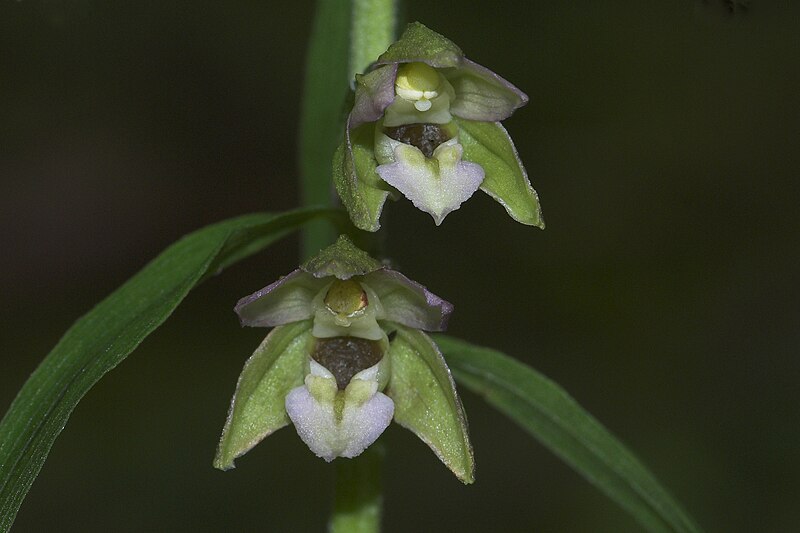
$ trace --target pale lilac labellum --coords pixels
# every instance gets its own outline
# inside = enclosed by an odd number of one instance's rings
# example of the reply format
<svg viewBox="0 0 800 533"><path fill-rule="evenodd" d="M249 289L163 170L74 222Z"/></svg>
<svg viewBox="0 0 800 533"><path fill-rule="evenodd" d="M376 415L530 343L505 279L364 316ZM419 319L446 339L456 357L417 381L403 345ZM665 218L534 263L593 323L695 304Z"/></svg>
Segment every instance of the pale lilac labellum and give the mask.
<svg viewBox="0 0 800 533"><path fill-rule="evenodd" d="M441 224L447 214L455 210L479 188L484 178L484 171L480 165L462 161L463 149L453 138L435 148L430 160L416 147L394 141L393 161L377 167L376 171L382 179L400 191L418 208L431 214L437 226Z"/></svg>
<svg viewBox="0 0 800 533"><path fill-rule="evenodd" d="M329 462L338 457L352 458L359 455L380 436L390 423L394 414L394 403L388 396L378 391L377 366L367 369L356 375L343 393L345 398L341 418L337 420L334 403L326 400L325 396L335 394L331 372L311 360L311 369L305 385L294 389L287 395L285 402L287 412L293 422L300 437L316 455ZM309 380L323 378L316 385Z"/></svg>

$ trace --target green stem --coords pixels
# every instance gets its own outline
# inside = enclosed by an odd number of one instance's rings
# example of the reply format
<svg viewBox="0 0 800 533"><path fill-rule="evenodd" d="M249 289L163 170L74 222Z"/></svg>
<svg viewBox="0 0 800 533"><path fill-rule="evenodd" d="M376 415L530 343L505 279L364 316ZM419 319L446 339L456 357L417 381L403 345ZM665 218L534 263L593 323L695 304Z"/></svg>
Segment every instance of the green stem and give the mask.
<svg viewBox="0 0 800 533"><path fill-rule="evenodd" d="M351 0L351 25L349 61L350 80L354 79L355 75L365 72L372 63L395 41L397 36L398 14L400 0ZM377 233L358 232L354 237L358 245L373 255L383 256L385 252L386 226L384 221L384 231Z"/></svg>
<svg viewBox="0 0 800 533"><path fill-rule="evenodd" d="M309 47L301 124L300 150L303 199L304 205L330 205L333 201L331 190L331 159L344 127L343 103L351 82L356 74L364 72L395 40L397 11L397 0L317 0L317 9ZM375 443L360 456L353 459L338 459L336 463L336 492L334 510L329 526L332 533L374 533L380 530L382 499L381 468L385 452L381 443ZM303 254L306 258L328 244L333 238L330 226L317 225L308 227L303 237Z"/></svg>
<svg viewBox="0 0 800 533"><path fill-rule="evenodd" d="M349 51L351 10L348 0L317 0L316 10L310 38L306 61L306 73L300 121L299 160L302 202L303 206L331 206L335 204L332 182L331 162L334 151L341 139L345 115L344 104L352 75L349 69ZM334 241L335 233L326 221L316 221L309 224L303 234L301 255L306 259Z"/></svg>
<svg viewBox="0 0 800 533"><path fill-rule="evenodd" d="M397 0L317 0L316 12L311 34L306 64L306 74L300 122L300 164L302 204L306 206L333 206L336 202L331 179L331 160L336 147L341 140L345 117L344 103L355 74L363 72L395 40ZM301 256L307 258L332 242L335 237L333 230L324 220L309 224L303 235Z"/></svg>
<svg viewBox="0 0 800 533"><path fill-rule="evenodd" d="M396 36L397 14L396 0L352 0L351 32L350 49L350 71L352 75L364 72L370 64L376 60L395 40Z"/></svg>
<svg viewBox="0 0 800 533"><path fill-rule="evenodd" d="M382 503L382 465L386 450L381 442L376 442L359 456L353 459L337 459L336 464L336 491L334 509L329 526L330 533L374 533L380 531ZM356 74L363 73L395 40L397 17L397 0L352 0L349 66L351 81Z"/></svg>
<svg viewBox="0 0 800 533"><path fill-rule="evenodd" d="M382 466L385 455L385 448L381 442L376 442L359 456L353 459L340 458L336 460L336 491L334 509L329 526L330 533L375 533L380 531L380 525L382 509Z"/></svg>

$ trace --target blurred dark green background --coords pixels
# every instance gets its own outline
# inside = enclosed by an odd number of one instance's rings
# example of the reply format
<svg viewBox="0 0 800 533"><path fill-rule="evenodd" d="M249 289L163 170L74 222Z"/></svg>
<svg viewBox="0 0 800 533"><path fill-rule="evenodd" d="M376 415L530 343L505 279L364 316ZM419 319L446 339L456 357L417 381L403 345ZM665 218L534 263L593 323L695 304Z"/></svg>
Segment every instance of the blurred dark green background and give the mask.
<svg viewBox="0 0 800 533"><path fill-rule="evenodd" d="M491 67L528 92L532 103L507 122L543 202L547 231L519 226L481 192L435 231L430 218L403 201L386 207L389 247L402 270L457 305L450 333L515 355L560 383L634 450L709 531L791 531L800 528L800 430L798 423L800 319L798 176L800 166L800 7L796 2L756 1L731 15L722 2L687 0L608 3L507 1L417 2L405 6L408 20L418 19L459 43L471 59ZM295 151L304 54L313 10L310 3L0 0L0 244L4 253L0 273L0 411L70 324L180 235L203 225L245 212L286 209L298 204ZM236 300L295 268L298 242L294 238L232 269L193 292L172 318L90 393L76 410L17 517L16 531L321 531L330 506L332 467L313 457L290 428L276 433L225 474L212 469L211 460L238 372L266 331L240 328L231 309ZM636 523L570 469L471 394L464 394L478 461L477 484L463 488L415 436L397 427L388 429L386 531L638 531Z"/></svg>

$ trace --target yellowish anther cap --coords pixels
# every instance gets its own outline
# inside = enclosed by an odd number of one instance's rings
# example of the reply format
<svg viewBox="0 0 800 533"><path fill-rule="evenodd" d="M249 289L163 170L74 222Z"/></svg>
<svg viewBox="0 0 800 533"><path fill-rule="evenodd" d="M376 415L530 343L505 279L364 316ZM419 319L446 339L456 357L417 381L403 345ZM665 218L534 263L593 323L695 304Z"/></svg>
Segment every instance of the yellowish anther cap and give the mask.
<svg viewBox="0 0 800 533"><path fill-rule="evenodd" d="M366 293L358 282L351 280L336 280L331 285L324 299L324 303L333 314L349 317L354 315L366 308L368 304L368 298Z"/></svg>
<svg viewBox="0 0 800 533"><path fill-rule="evenodd" d="M413 102L416 109L422 112L429 110L433 104L429 101L439 95L438 89L441 83L441 78L439 73L435 69L424 63L418 62L406 63L399 66L395 84L396 94L402 98Z"/></svg>

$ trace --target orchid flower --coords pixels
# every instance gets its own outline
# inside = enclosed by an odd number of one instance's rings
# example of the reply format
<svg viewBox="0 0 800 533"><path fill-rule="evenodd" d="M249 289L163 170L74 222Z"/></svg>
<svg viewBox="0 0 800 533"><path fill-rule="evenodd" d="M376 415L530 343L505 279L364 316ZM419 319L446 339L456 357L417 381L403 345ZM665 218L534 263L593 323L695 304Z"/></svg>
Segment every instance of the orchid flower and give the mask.
<svg viewBox="0 0 800 533"><path fill-rule="evenodd" d="M357 76L353 108L348 117L343 142L334 158L334 180L339 194L355 225L363 230L376 231L380 226L379 220L386 198L397 191L411 200L415 207L430 214L437 226L480 188L501 203L515 220L525 224L543 227L538 199L509 135L500 123L529 100L524 93L497 74L469 60L455 44L419 23L409 25L400 39L381 55L368 73Z"/></svg>
<svg viewBox="0 0 800 533"><path fill-rule="evenodd" d="M234 396L214 464L221 469L233 468L233 461L271 433L291 422L310 451L327 461L358 456L380 436L393 419L417 434L463 482L472 482L474 469L465 416L445 361L431 339L421 331L444 331L453 306L402 274L380 264L344 237L296 270L264 288L240 300L235 308L242 325L274 328L245 365Z"/></svg>

